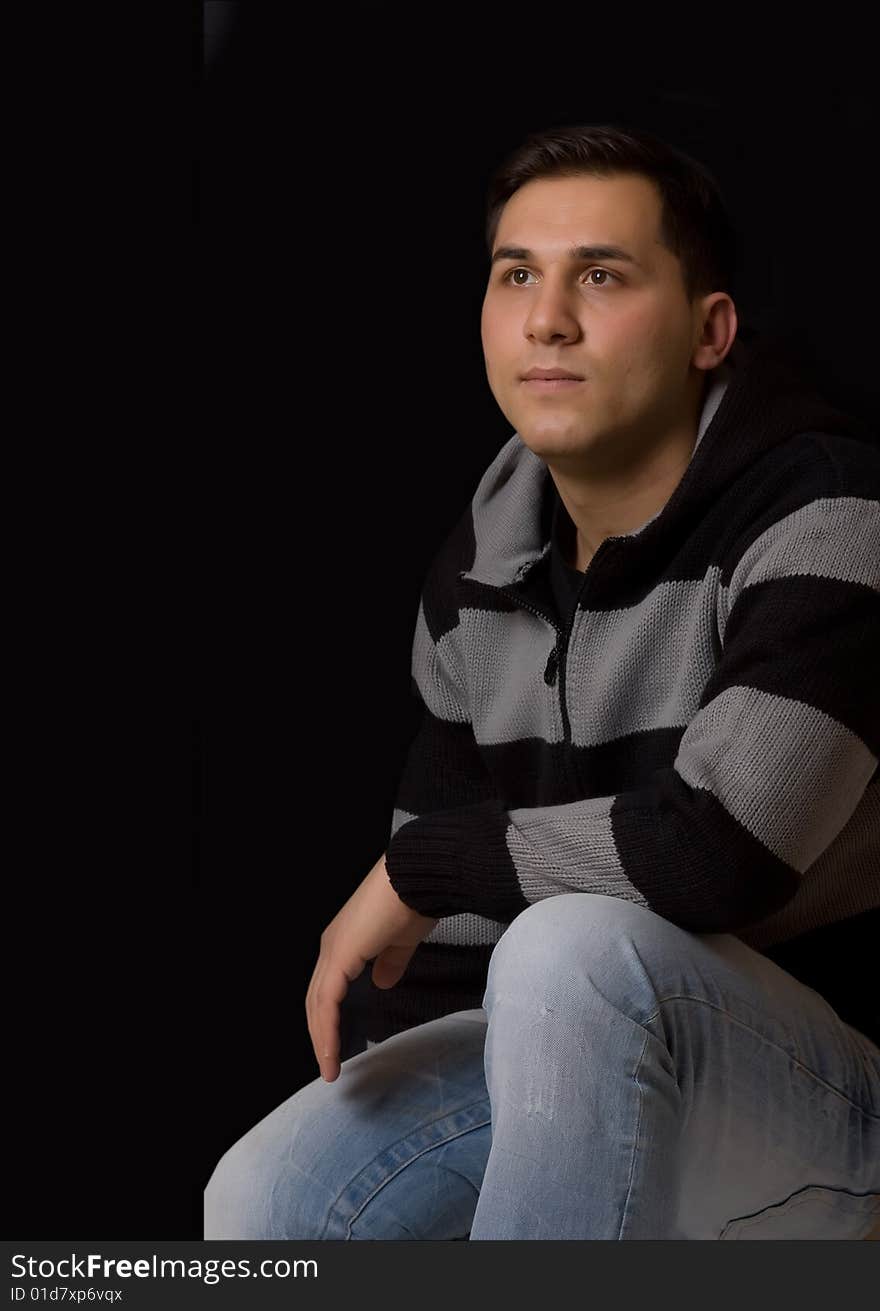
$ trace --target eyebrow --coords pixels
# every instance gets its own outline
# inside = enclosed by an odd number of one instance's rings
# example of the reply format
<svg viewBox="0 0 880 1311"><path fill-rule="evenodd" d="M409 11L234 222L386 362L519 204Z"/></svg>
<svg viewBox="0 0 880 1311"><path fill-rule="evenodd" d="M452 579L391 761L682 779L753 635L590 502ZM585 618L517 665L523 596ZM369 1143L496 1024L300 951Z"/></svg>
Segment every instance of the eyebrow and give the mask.
<svg viewBox="0 0 880 1311"><path fill-rule="evenodd" d="M574 261L603 260L627 262L641 269L642 265L628 252L618 246L606 244L602 245L578 245L571 247L567 253L569 259ZM500 260L530 260L534 258L533 252L523 247L501 246L492 254L490 267Z"/></svg>

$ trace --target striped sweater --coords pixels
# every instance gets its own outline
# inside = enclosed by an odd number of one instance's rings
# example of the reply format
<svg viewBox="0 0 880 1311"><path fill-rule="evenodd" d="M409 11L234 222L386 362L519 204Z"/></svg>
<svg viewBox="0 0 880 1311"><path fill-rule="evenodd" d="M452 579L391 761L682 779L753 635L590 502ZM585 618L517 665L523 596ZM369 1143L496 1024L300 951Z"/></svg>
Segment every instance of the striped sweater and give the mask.
<svg viewBox="0 0 880 1311"><path fill-rule="evenodd" d="M492 947L521 910L544 897L582 891L627 899L694 933L733 933L826 997L842 1018L880 1045L880 1005L871 949L880 946L880 705L880 451L862 422L833 408L763 340L739 341L705 385L696 443L683 477L661 510L636 531L604 539L584 572L571 568L575 530L544 462L514 433L498 452L430 564L420 598L413 642L411 686L422 713L398 786L385 864L402 901L438 921L394 989L382 990L362 975L363 1028L373 1042L442 1014L481 1005Z"/></svg>

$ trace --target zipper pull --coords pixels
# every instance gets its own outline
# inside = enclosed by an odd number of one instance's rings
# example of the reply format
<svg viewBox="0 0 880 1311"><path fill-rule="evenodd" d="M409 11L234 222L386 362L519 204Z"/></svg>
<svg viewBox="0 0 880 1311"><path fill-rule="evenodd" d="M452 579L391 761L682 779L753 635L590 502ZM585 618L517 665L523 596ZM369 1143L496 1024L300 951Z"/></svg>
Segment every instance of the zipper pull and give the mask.
<svg viewBox="0 0 880 1311"><path fill-rule="evenodd" d="M557 643L552 649L548 658L544 672L544 681L549 687L555 684L558 666L559 656Z"/></svg>

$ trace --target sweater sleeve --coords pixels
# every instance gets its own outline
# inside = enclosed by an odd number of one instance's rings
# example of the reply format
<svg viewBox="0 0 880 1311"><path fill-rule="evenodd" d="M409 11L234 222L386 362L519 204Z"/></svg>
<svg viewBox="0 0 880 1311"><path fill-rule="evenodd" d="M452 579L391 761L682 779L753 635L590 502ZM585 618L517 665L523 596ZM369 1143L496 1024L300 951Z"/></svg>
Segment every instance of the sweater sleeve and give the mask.
<svg viewBox="0 0 880 1311"><path fill-rule="evenodd" d="M556 805L506 809L494 798L425 816L399 830L385 855L390 881L404 902L431 916L471 911L505 922L542 897L581 891L620 897L645 906L678 925L695 932L734 932L781 908L797 891L801 878L847 823L876 771L880 754L880 712L875 682L880 660L880 507L877 499L833 495L815 500L770 525L739 557L718 602L719 657L670 767L658 769L638 789Z"/></svg>
<svg viewBox="0 0 880 1311"><path fill-rule="evenodd" d="M416 819L439 812L449 812L491 800L497 794L475 740L456 647L457 614L446 609L440 577L444 562L441 556L429 570L419 603L412 646L410 689L416 704L418 727L408 747L397 788L391 826L390 840Z"/></svg>

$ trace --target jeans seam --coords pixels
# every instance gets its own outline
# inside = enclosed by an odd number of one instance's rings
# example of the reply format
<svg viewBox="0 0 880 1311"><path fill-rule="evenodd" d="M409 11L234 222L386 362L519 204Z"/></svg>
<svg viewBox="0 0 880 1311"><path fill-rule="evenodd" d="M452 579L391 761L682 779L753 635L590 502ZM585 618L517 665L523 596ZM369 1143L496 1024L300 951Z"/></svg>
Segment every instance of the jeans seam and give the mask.
<svg viewBox="0 0 880 1311"><path fill-rule="evenodd" d="M880 1122L880 1115L876 1115L855 1103L840 1090L832 1085L803 1063L799 1056L795 1056L725 1008L703 998L685 994L675 994L658 1000L658 1005L655 1011L641 1023L648 1026L659 1015L660 1007L669 1001L681 1000L695 1002L718 1012L734 1023L739 1025L755 1035L763 1042L785 1055L790 1062L798 1067L813 1080L831 1092L847 1105L872 1121Z"/></svg>
<svg viewBox="0 0 880 1311"><path fill-rule="evenodd" d="M638 1077L651 1034L647 1031L633 1077L635 1083L639 1091L638 1112L631 1162L630 1172L617 1239L622 1239L623 1230L626 1220L634 1179L636 1162L639 1152L639 1140L644 1102L644 1091Z"/></svg>
<svg viewBox="0 0 880 1311"><path fill-rule="evenodd" d="M381 1180L374 1190L365 1198L356 1211L346 1222L347 1237L351 1237L351 1228L366 1207L392 1179L418 1159L429 1152L475 1130L491 1124L491 1113L488 1119L455 1131L418 1151ZM328 1212L328 1225L346 1192L351 1186L353 1181L349 1180L344 1187ZM389 1144L358 1172L363 1173L378 1160L380 1156L398 1144ZM487 1099L483 1097L464 1107L459 1108L457 1114L468 1110L483 1103ZM406 1138L397 1142L406 1142Z"/></svg>

